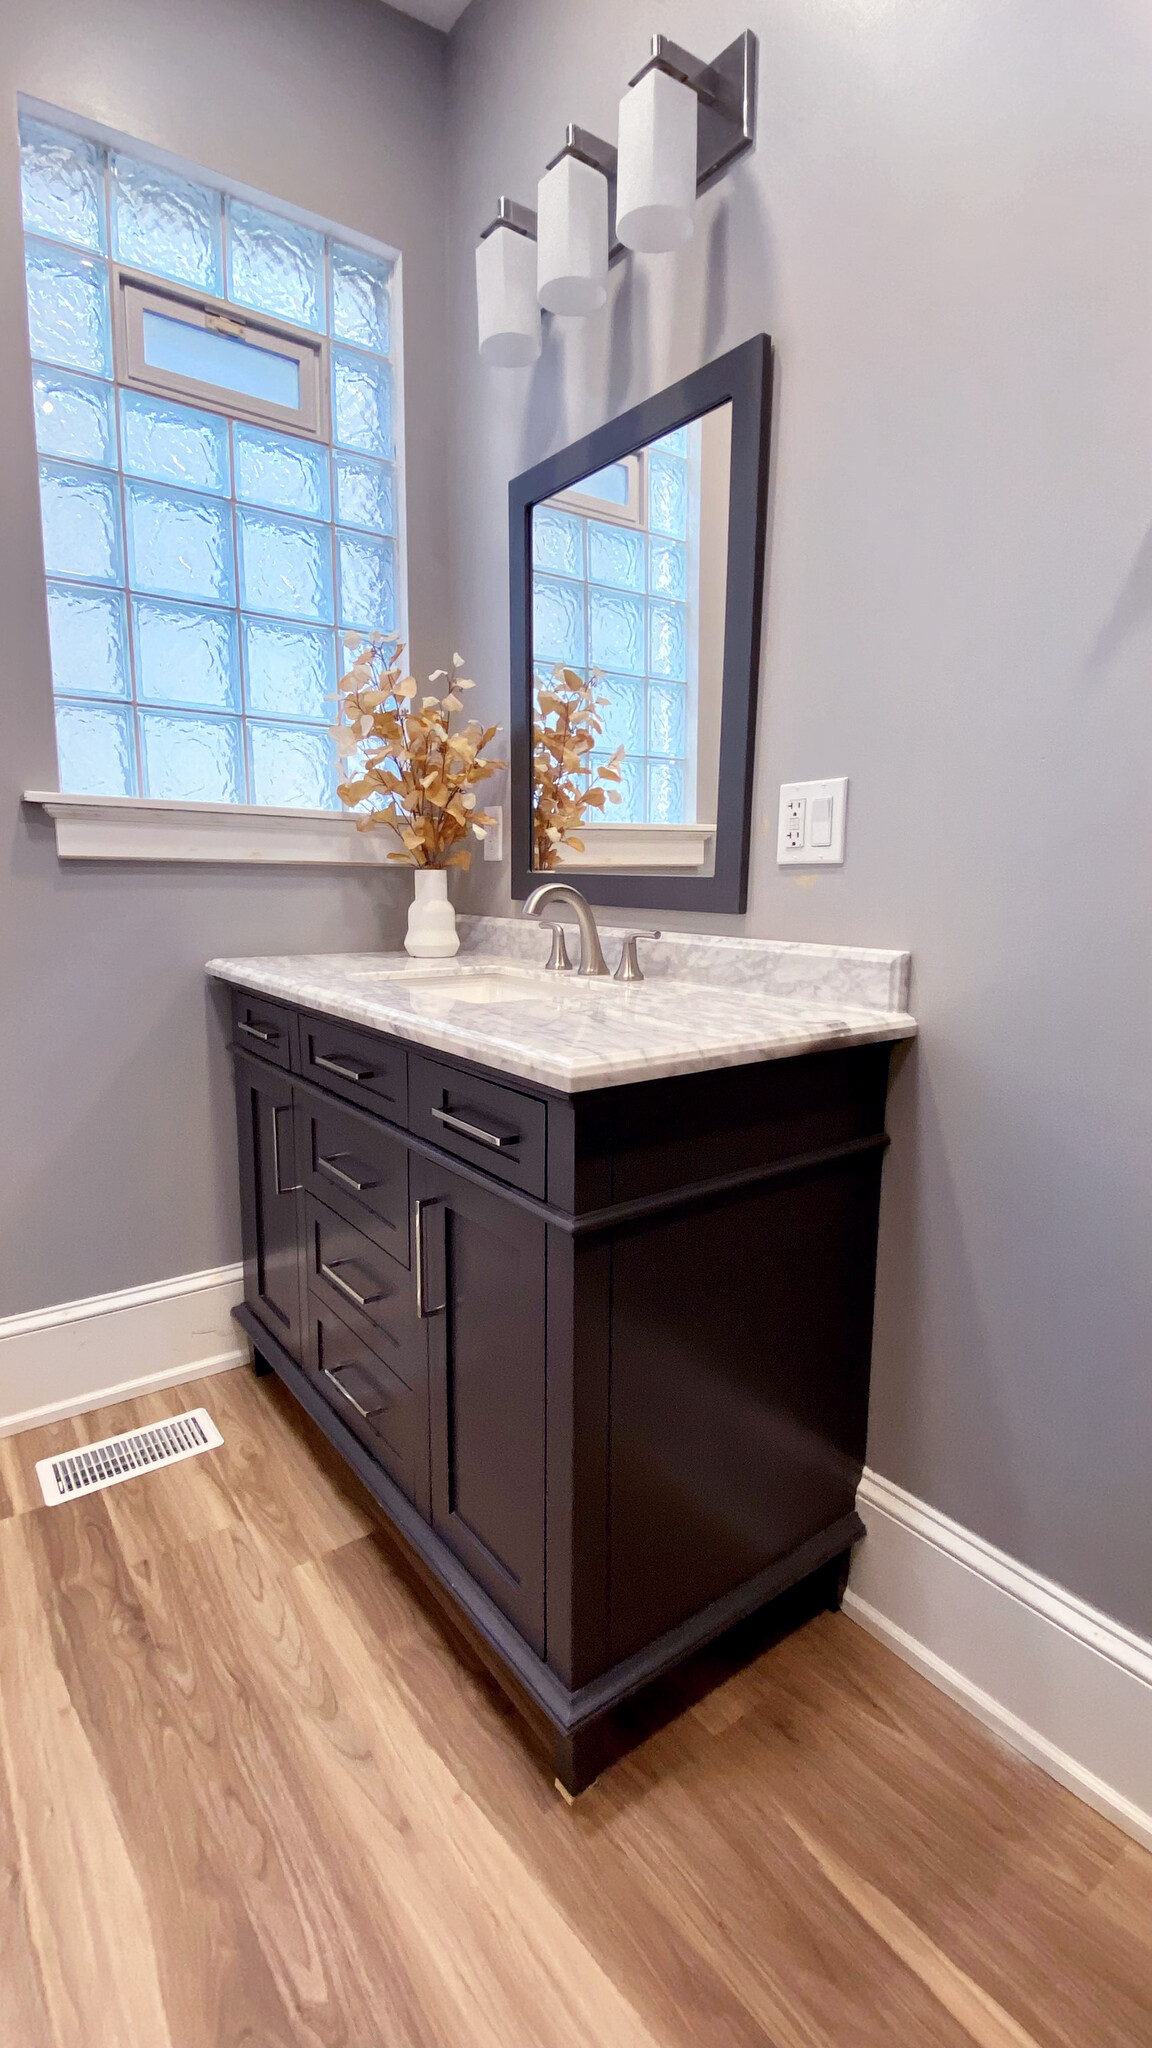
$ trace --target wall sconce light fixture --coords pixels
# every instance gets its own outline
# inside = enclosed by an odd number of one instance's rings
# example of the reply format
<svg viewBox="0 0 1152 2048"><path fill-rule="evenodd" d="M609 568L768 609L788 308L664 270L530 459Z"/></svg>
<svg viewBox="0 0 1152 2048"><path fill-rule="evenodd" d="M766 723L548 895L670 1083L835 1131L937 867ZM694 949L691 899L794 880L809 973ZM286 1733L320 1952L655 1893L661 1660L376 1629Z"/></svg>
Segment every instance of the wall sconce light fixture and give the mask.
<svg viewBox="0 0 1152 2048"><path fill-rule="evenodd" d="M550 162L538 187L538 294L540 306L553 313L583 316L598 310L606 303L610 244L610 219L614 216L617 152L612 145L576 126L568 126L564 149Z"/></svg>
<svg viewBox="0 0 1152 2048"><path fill-rule="evenodd" d="M539 215L504 196L478 247L476 258L481 357L495 365L514 368L532 362L540 352L540 306L550 313L588 315L606 304L608 264L627 249L662 253L679 247L693 233L695 197L713 185L755 142L757 42L748 30L708 65L662 35L653 35L651 54L620 103L619 150L588 131L569 125L564 149L550 162L538 186Z"/></svg>
<svg viewBox="0 0 1152 2048"><path fill-rule="evenodd" d="M620 104L619 133L618 231L623 244L637 252L668 252L685 242L693 233L696 186L698 107L696 95L685 82L652 63L635 78Z"/></svg>
<svg viewBox="0 0 1152 2048"><path fill-rule="evenodd" d="M475 252L480 355L495 367L514 368L527 366L541 353L541 326L537 290L537 216L532 210L502 196L496 218L485 229Z"/></svg>

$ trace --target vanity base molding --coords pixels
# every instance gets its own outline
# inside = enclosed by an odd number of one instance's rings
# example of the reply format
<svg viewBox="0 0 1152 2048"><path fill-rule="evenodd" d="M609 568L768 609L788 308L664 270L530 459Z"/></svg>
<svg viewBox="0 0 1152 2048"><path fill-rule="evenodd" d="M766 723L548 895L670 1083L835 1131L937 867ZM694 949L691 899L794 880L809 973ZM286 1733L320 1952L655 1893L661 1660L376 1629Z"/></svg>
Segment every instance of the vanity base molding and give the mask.
<svg viewBox="0 0 1152 2048"><path fill-rule="evenodd" d="M883 1041L565 1096L397 1038L238 993L232 1001L247 1299L236 1313L262 1367L273 1368L370 1491L416 1574L518 1705L563 1787L576 1793L642 1735L661 1681L783 1600L838 1605L846 1555L863 1530L854 1505L865 1449L875 1264L889 1048Z"/></svg>
<svg viewBox="0 0 1152 2048"><path fill-rule="evenodd" d="M838 1606L850 1547L864 1535L864 1524L854 1510L690 1619L579 1689L567 1690L544 1661L535 1656L497 1608L313 1386L309 1377L245 1303L232 1311L253 1346L255 1373L280 1377L386 1514L397 1550L455 1629L463 1634L527 1722L564 1789L575 1796L639 1739L634 1715L622 1720L617 1710L627 1703L634 1708L649 1688L774 1604L804 1581L812 1581L812 1612Z"/></svg>

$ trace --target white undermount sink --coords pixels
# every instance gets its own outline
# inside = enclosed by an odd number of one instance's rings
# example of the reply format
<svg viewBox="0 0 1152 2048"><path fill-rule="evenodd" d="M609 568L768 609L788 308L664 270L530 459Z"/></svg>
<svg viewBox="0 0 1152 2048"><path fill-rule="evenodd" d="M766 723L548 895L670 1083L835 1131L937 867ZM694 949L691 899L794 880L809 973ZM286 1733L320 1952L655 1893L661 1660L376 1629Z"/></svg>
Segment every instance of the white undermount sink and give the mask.
<svg viewBox="0 0 1152 2048"><path fill-rule="evenodd" d="M512 972L411 973L403 975L400 985L420 1000L432 998L439 1002L459 1002L485 1004L546 999L558 993L556 984L559 979L568 980L568 976L517 975Z"/></svg>

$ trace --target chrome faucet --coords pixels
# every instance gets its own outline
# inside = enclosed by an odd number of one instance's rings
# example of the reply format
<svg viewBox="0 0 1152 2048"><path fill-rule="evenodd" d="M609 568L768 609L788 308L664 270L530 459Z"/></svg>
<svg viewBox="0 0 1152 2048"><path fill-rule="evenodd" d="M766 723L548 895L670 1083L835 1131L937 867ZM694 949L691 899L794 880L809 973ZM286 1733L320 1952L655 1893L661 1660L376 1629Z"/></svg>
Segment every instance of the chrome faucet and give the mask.
<svg viewBox="0 0 1152 2048"><path fill-rule="evenodd" d="M538 917L546 902L561 901L569 903L574 911L580 931L581 956L578 972L579 976L607 976L609 971L605 961L593 912L587 900L579 890L567 883L549 882L534 889L523 903L521 915L525 917ZM559 948L554 942L549 967L562 968L569 965L562 939Z"/></svg>

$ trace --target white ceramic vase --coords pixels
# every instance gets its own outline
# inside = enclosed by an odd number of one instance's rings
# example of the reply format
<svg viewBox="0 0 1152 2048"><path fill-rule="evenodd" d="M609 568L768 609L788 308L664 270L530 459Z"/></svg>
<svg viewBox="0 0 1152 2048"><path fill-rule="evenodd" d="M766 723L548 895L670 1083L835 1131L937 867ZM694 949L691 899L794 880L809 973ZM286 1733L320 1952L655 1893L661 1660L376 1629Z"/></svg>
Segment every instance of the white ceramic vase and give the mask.
<svg viewBox="0 0 1152 2048"><path fill-rule="evenodd" d="M410 955L419 958L445 958L455 954L459 947L454 910L448 898L446 872L441 868L414 868L414 896L408 915L405 949Z"/></svg>

